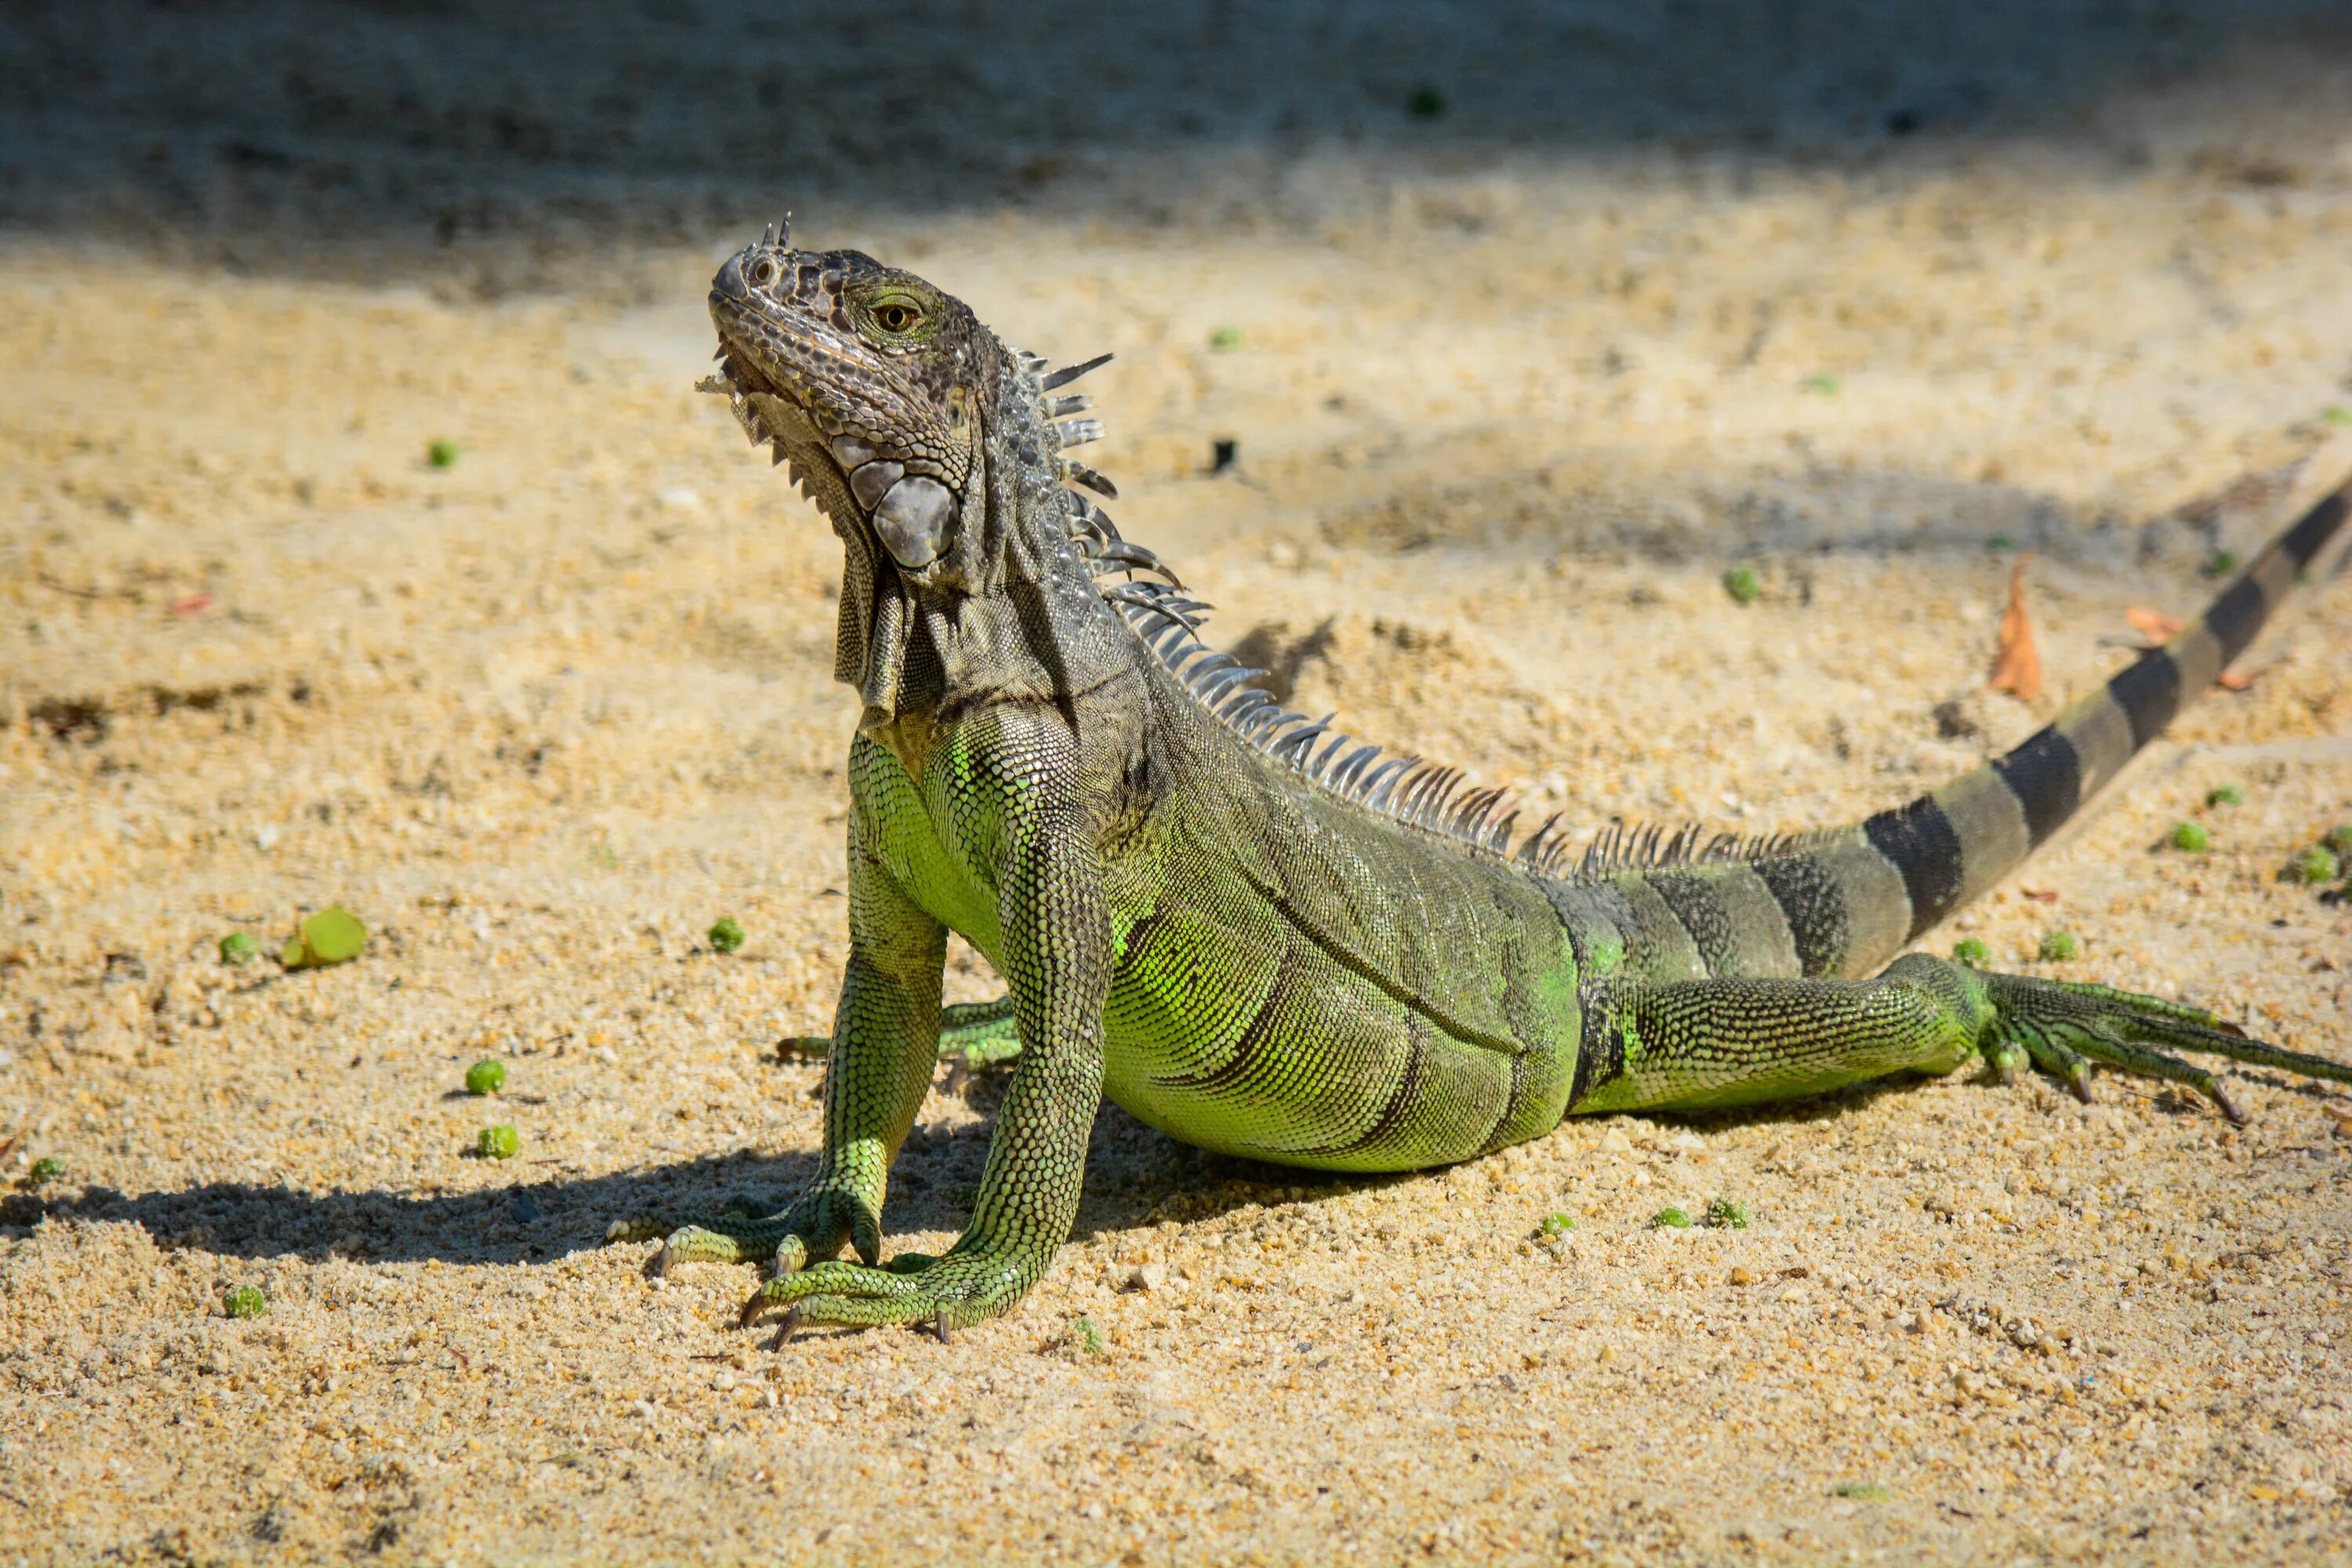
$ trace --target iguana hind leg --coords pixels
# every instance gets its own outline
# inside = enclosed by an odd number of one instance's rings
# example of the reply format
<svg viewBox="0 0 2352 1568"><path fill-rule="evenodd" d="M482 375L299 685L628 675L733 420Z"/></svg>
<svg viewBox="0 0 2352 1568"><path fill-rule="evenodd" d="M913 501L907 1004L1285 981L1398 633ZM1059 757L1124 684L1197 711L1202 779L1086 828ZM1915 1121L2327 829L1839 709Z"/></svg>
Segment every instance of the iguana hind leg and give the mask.
<svg viewBox="0 0 2352 1568"><path fill-rule="evenodd" d="M2352 1082L2352 1066L2248 1039L2201 1010L2103 986L1990 973L1923 955L1911 955L1869 980L1716 980L1629 985L1610 999L1591 1023L1594 1047L1618 1056L1618 1065L1571 1108L1574 1112L1722 1107L1793 1099L1902 1071L1946 1073L1979 1056L2011 1077L2024 1058L2085 1095L2091 1063L2185 1084L2211 1100L2233 1122L2245 1119L2214 1075L2158 1047L2191 1050L2334 1081Z"/></svg>
<svg viewBox="0 0 2352 1568"><path fill-rule="evenodd" d="M972 1069L1009 1062L1019 1055L1020 1046L1010 994L985 1001L946 1005L941 1009L938 1054L940 1059L958 1062ZM779 1042L780 1056L821 1058L830 1055L832 1037L789 1037Z"/></svg>
<svg viewBox="0 0 2352 1568"><path fill-rule="evenodd" d="M985 1002L946 1005L942 1010L938 1053L942 1059L959 1060L972 1069L1010 1061L1019 1055L1020 1043L1012 997L1008 994Z"/></svg>

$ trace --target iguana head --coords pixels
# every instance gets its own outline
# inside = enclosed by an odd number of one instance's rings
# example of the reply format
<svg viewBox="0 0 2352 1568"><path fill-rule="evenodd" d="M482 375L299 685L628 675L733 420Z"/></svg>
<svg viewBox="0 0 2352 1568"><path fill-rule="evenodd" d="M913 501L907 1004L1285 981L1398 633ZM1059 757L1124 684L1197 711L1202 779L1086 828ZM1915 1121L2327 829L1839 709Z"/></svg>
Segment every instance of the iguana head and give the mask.
<svg viewBox="0 0 2352 1568"><path fill-rule="evenodd" d="M947 553L974 469L974 363L995 346L965 306L920 279L856 251L798 252L768 238L728 258L714 280L709 304L719 335L726 374L750 406L756 437L778 441L797 472L821 466L843 481L852 514L845 520L819 483L816 498L836 520L866 523L898 566L919 573Z"/></svg>
<svg viewBox="0 0 2352 1568"><path fill-rule="evenodd" d="M846 553L835 674L865 692L871 722L895 710L899 668L919 602L988 592L1011 580L1037 581L1068 538L1069 510L1059 488L1056 434L1041 410L1036 378L962 303L924 280L856 251L796 251L772 229L722 264L708 297L719 341L721 371L703 386L723 394L753 442L767 442L841 534Z"/></svg>

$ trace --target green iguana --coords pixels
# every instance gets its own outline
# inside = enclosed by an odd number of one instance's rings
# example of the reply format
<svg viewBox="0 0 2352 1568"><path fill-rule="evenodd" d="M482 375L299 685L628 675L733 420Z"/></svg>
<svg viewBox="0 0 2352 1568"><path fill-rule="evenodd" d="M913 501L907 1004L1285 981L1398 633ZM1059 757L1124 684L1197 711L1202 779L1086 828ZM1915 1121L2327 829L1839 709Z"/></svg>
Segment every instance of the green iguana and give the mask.
<svg viewBox="0 0 2352 1568"><path fill-rule="evenodd" d="M798 252L773 228L720 268L709 298L722 367L705 382L825 513L845 546L835 671L864 702L847 765L850 947L826 1071L823 1157L807 1192L771 1218L724 1218L669 1233L661 1261L774 1259L774 1274L745 1309L788 1308L784 1323L963 1325L1009 1311L1046 1268L1073 1226L1088 1137L1102 1095L1172 1137L1223 1153L1338 1172L1399 1172L1464 1161L1547 1132L1570 1113L1721 1107L1792 1099L1897 1072L1946 1073L1981 1057L2006 1079L2031 1064L2085 1095L2093 1063L2189 1085L2242 1122L2222 1084L2166 1047L2352 1083L2352 1066L2252 1041L2203 1010L2096 985L2000 974L1901 949L2014 868L2225 668L2345 521L2349 485L2305 514L2184 631L1989 766L1853 827L1760 840L1613 830L1572 860L1554 819L1515 841L1501 790L1463 791L1459 772L1359 743L1278 706L1247 670L1195 637L1201 604L1082 492L1115 489L1066 451L1101 433L1066 385L1103 360L1059 369L1004 344L957 299L856 251ZM963 935L1008 980L1008 999L965 1013L974 1033L1009 1013L1020 1043L968 1228L946 1254L879 1259L888 1171L935 1074L948 931Z"/></svg>

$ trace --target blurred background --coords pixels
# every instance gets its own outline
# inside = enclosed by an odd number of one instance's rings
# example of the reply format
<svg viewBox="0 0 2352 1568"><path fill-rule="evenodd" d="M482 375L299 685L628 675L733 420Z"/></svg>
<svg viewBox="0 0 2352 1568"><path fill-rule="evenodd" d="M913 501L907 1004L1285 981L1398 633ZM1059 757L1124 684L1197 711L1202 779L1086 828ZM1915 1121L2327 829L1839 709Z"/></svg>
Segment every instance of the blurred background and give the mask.
<svg viewBox="0 0 2352 1568"><path fill-rule="evenodd" d="M0 200L17 236L101 240L178 262L361 281L410 279L471 294L638 288L645 256L739 234L783 204L828 229L1002 218L1108 224L1135 237L1318 236L1332 224L1383 227L1424 199L1442 221L1475 232L1590 204L1592 181L1612 176L1744 184L1833 174L1887 188L1965 159L2029 161L2043 180L2125 182L2198 164L2224 187L2295 191L2342 174L2330 144L2352 17L2325 0L2083 0L1947 6L1862 0L1133 5L1040 5L919 1L877 11L708 4L282 4L95 2L12 5L1 24Z"/></svg>

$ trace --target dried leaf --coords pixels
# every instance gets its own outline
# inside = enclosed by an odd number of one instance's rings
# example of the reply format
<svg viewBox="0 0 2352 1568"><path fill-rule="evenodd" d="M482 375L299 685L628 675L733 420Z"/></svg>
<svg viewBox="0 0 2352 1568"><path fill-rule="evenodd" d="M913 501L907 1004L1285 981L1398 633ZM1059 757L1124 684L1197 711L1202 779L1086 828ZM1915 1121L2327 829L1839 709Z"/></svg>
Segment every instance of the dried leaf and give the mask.
<svg viewBox="0 0 2352 1568"><path fill-rule="evenodd" d="M2039 889L2025 888L2019 888L2020 894L2025 899L2045 904L2056 904L2060 896L2058 889Z"/></svg>
<svg viewBox="0 0 2352 1568"><path fill-rule="evenodd" d="M2012 569L2008 605L2000 627L1997 658L1988 683L1990 689L2008 691L2023 702L2037 700L2042 689L2041 663L2023 595L2023 574L2033 554L2030 551L2020 555Z"/></svg>

